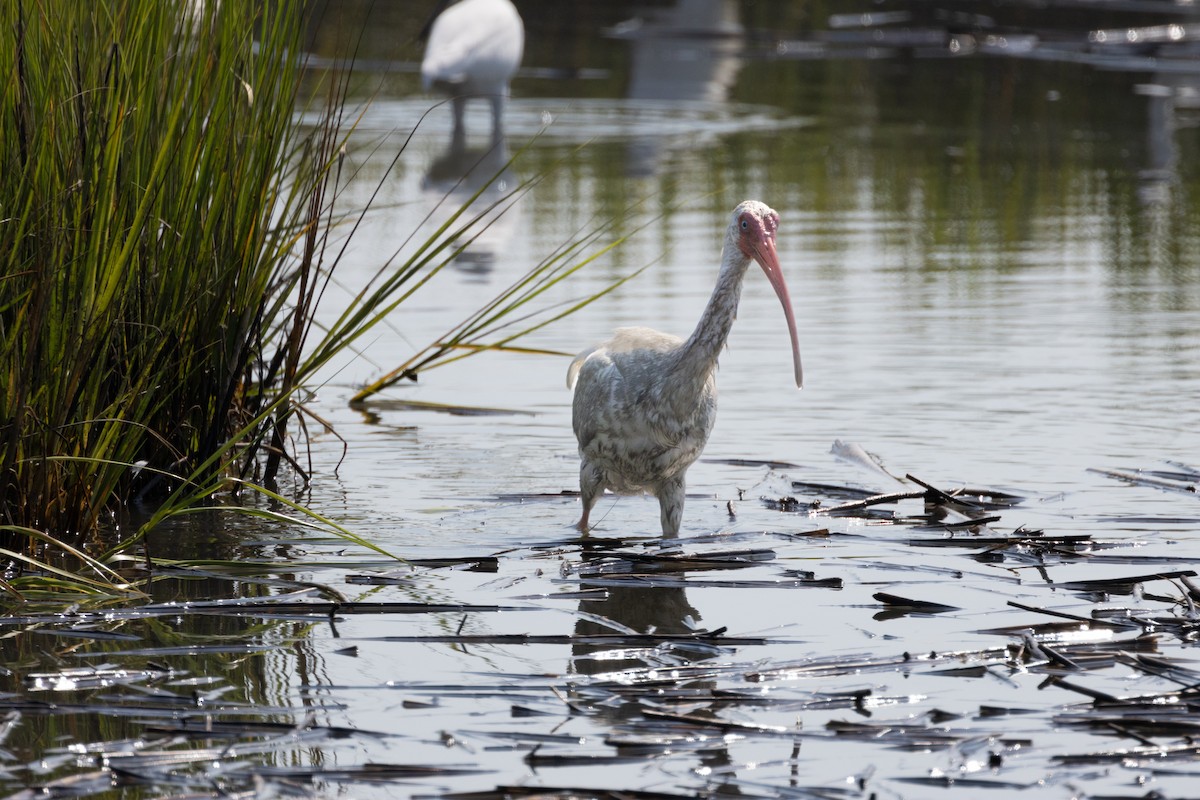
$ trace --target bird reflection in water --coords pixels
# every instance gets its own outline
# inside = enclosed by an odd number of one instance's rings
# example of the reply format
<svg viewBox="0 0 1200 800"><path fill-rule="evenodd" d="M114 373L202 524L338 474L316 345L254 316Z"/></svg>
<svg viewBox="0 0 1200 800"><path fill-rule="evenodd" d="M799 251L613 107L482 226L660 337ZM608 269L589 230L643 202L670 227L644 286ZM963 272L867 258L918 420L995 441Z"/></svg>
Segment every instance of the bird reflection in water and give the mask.
<svg viewBox="0 0 1200 800"><path fill-rule="evenodd" d="M473 203L468 215L485 213L485 218L472 229L479 235L454 259L454 266L470 276L483 279L493 270L497 252L511 237L517 221L516 208L491 207L514 187L504 133L503 116L511 79L520 65L524 44L524 24L510 0L463 0L450 6L449 0L441 0L422 34L428 37L421 71L424 90L436 89L450 95L454 122L448 148L430 164L422 182L424 198L431 210L431 222L436 226L469 202L480 189L484 190ZM470 147L464 121L465 103L474 97L489 101L492 113L491 140L486 148Z"/></svg>
<svg viewBox="0 0 1200 800"><path fill-rule="evenodd" d="M745 33L739 19L738 3L734 0L679 0L669 7L656 6L639 9L635 17L612 30L611 35L629 41L631 50L630 77L625 96L630 100L667 108L694 107L703 114L724 105L741 67ZM664 149L669 149L671 138L654 133L631 137L628 146L627 172L636 178L658 173Z"/></svg>
<svg viewBox="0 0 1200 800"><path fill-rule="evenodd" d="M431 223L438 226L468 202L472 204L463 219L483 212L484 218L472 228L473 239L455 258L452 266L469 276L483 281L492 271L496 261L496 256L513 236L520 217L520 203L498 203L515 188L517 181L509 163L509 154L504 139L483 148L469 148L454 142L431 163L422 180L423 203L431 210ZM482 188L482 192L472 203L471 199Z"/></svg>
<svg viewBox="0 0 1200 800"><path fill-rule="evenodd" d="M428 35L421 73L424 90L436 89L450 96L454 118L453 137L459 141L465 140L464 113L467 100L477 96L490 102L492 113L492 141L497 142L503 139L503 114L509 91L509 83L521 62L524 44L524 26L518 12L509 0L463 0L451 6L448 0L441 0L422 34Z"/></svg>
<svg viewBox="0 0 1200 800"><path fill-rule="evenodd" d="M636 647L578 642L572 645L572 658L569 671L578 675L590 676L606 685L605 676L611 675L614 694L621 699L617 704L597 703L591 706L598 714L616 723L638 720L643 717L648 681L659 682L649 671L684 667L713 657L716 651L710 646L689 647L687 642L674 642ZM665 586L645 587L589 584L585 579L580 588L603 590L601 599L581 600L574 632L576 637L592 637L632 630L642 634L689 634L697 632L700 615L687 599L685 588ZM714 737L711 746L697 750L698 761L714 778L713 793L723 796L740 795L727 742L721 737ZM705 705L705 700L713 698L716 680L705 677L694 680L679 680L671 683L671 691L678 693L689 714L719 719L717 704ZM612 555L605 547L594 551L585 542L583 554L585 565L590 558ZM581 703L591 703L595 696L580 697ZM696 697L694 701L684 700L689 695Z"/></svg>

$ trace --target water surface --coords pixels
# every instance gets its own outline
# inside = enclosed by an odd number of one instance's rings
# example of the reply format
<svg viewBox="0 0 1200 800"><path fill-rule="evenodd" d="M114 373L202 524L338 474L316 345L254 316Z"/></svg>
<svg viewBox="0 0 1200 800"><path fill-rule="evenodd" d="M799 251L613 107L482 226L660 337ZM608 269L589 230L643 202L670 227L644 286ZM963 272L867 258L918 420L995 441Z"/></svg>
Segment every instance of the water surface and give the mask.
<svg viewBox="0 0 1200 800"><path fill-rule="evenodd" d="M388 563L303 532L210 520L188 531L209 549L291 563L281 577L332 585L355 601L504 605L518 610L339 616L287 622L182 616L179 627L95 621L134 634L143 646L253 642L259 655L140 655L108 642L54 650L70 664L167 662L174 694L202 676L218 696L267 707L270 719L300 726L290 739L189 772L192 787L213 777L241 787L251 765L354 768L371 763L433 765L482 771L397 782L318 776L314 792L362 797L557 786L792 796L922 796L948 777L1049 798L1079 793L1185 794L1200 768L1185 752L1164 769L1139 759L1065 760L1147 742L1079 727L1069 716L1095 710L1088 695L1044 683L1050 673L1115 697L1177 688L1118 659L1076 670L1020 655L1020 630L1055 621L1007 602L1089 617L1095 607L1186 617L1179 579L1148 581L1131 596L1072 590L1064 582L1185 570L1196 553L1200 514L1195 495L1130 485L1090 469L1159 469L1198 461L1200 245L1196 73L1142 60L1103 70L1093 60L992 53L952 59L938 46L884 46L900 27L834 28L785 4L681 3L676 7L615 6L573 19L557 3L527 11L529 50L508 111L506 153L522 150L503 185L547 174L462 257L395 313L355 357L333 365L310 408L335 425L339 437L313 430L314 483L301 496L317 510L406 558L499 555L497 573L421 569L395 586L362 587L349 576L385 572ZM565 356L480 355L393 387L365 413L347 407L352 391L445 331L581 230L621 215L646 229L546 297L549 304L578 299L649 263L645 273L586 310L535 334L525 344L571 354L632 323L686 336L711 291L730 209L748 196L768 202L781 216L778 246L800 326L806 388L793 388L784 320L767 282L751 271L720 372L721 412L703 461L691 468L681 543L684 552L769 551L774 559L737 572L689 572L686 586L580 575L601 553L573 538L578 506L572 497L539 497L577 488ZM380 192L337 277L348 293L439 223L437 204L453 185L449 109L436 109L412 132L431 102L416 87L411 24L382 9L367 30L362 91L377 90L348 154L359 175L344 195L351 207ZM1111 543L1079 552L912 547L912 538L947 538L946 529L775 511L761 500L840 501L792 481L898 491L912 487L830 452L836 441L860 445L897 477L910 473L945 490L971 485L1025 497L974 535L1009 536L1023 527ZM87 771L79 743L147 736L148 724L88 711L53 740L15 734L17 760L50 754L45 780ZM547 641L506 645L487 636L590 634L615 627L672 635L700 628L770 641L701 652L667 640L643 649ZM657 505L647 498L602 499L593 539L630 552L656 552ZM1187 635L1103 629L1052 640L1055 647L1103 640L1184 663L1196 655ZM894 617L873 597L879 590L957 606L955 613ZM507 408L519 413L464 416L412 410L403 400ZM696 693L693 700L621 695L657 675ZM759 728L755 731L651 721L647 708ZM1054 27L1050 17L1032 20L1045 38L1086 38L1087 24ZM473 153L488 147L484 104L467 116ZM328 19L314 29L314 51L332 56L338 27ZM172 587L182 598L230 593L219 581ZM45 664L26 632L8 663ZM273 596L298 587L247 581L236 594ZM755 704L713 702L714 690L759 697ZM1163 748L1183 747L1183 735L1142 733ZM321 739L304 722L358 731ZM476 643L390 639L473 634ZM915 740L852 724L921 731ZM802 586L799 570L842 586ZM788 462L787 468L730 463L739 460ZM901 515L921 514L921 502L905 501ZM347 3L344 29L363 20ZM241 713L218 705L216 720Z"/></svg>

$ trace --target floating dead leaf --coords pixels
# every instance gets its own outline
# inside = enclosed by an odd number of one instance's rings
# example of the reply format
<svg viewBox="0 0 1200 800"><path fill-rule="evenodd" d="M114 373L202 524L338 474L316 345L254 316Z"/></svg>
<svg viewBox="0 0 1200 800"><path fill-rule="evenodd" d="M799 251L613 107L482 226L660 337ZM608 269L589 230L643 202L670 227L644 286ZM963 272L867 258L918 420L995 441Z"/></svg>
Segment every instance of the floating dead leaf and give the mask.
<svg viewBox="0 0 1200 800"><path fill-rule="evenodd" d="M799 465L793 463L781 461L738 458L702 458L701 461L705 463L722 464L731 466L748 467L766 467L772 469L794 469L799 468Z"/></svg>
<svg viewBox="0 0 1200 800"><path fill-rule="evenodd" d="M926 613L941 613L962 610L958 607L929 601L915 600L883 592L873 593L873 598L884 604L897 610Z"/></svg>

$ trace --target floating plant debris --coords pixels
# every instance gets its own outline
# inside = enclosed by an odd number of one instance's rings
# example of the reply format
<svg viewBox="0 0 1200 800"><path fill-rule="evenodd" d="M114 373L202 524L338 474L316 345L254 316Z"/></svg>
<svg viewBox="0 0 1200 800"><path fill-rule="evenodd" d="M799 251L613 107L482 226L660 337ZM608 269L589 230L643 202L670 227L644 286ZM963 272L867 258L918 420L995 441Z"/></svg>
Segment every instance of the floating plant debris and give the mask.
<svg viewBox="0 0 1200 800"><path fill-rule="evenodd" d="M475 572L498 572L499 562L497 556L481 556L479 557L460 557L408 559L407 563L413 567L434 568L459 568ZM348 583L360 585L380 585L406 583L411 582L413 575L411 569L389 573L348 575L345 579Z"/></svg>
<svg viewBox="0 0 1200 800"><path fill-rule="evenodd" d="M791 487L793 491L804 492L849 500L860 500L879 495L876 492L859 488L827 484L793 481Z"/></svg>
<svg viewBox="0 0 1200 800"><path fill-rule="evenodd" d="M1188 554L1164 536L1131 538L1099 514L1055 528L1053 514L1038 514L1037 525L1005 524L1023 498L989 490L944 489L908 475L908 490L887 493L798 483L796 509L828 519L828 528L791 531L787 516L765 531L740 527L666 541L656 536L539 536L484 553L465 552L412 559L402 567L334 559L293 575L274 562L259 567L270 577L225 568L165 570L161 580L227 588L227 595L97 608L35 609L0 619L1 643L26 645L5 663L9 678L0 702L0 730L8 748L24 727L59 717L104 721L121 735L42 752L37 766L0 761L0 781L10 797L107 795L115 786L175 796L252 795L305 796L374 785L432 798L596 797L650 800L731 793L764 798L859 798L932 788L967 796L987 788L1039 796L1043 788L1094 781L1093 770L1141 770L1159 782L1200 780L1200 664L1190 652L1200 637L1200 579ZM230 664L282 664L322 665L289 695L250 698L226 678ZM850 756L887 767L810 781L799 777ZM360 728L338 698L365 694L388 710ZM350 685L323 677L366 662L388 671L375 685ZM848 619L862 646L830 650L829 628ZM472 669L433 678L420 661L462 658ZM328 751L340 760L308 763L294 754ZM645 785L645 774L671 773L671 785ZM372 742L405 749L395 764ZM887 752L906 753L913 761L888 761ZM751 764L740 753L771 753ZM29 656L52 649L55 661ZM512 777L538 776L523 786Z"/></svg>
<svg viewBox="0 0 1200 800"><path fill-rule="evenodd" d="M1167 491L1195 495L1200 491L1200 473L1193 470L1179 471L1164 471L1134 472L1100 469L1093 469L1091 471L1113 479L1136 485Z"/></svg>
<svg viewBox="0 0 1200 800"><path fill-rule="evenodd" d="M1145 583L1158 580L1168 580L1187 577L1194 577L1198 574L1192 570L1183 571L1169 571L1152 574L1115 578L1093 579L1065 581L1054 585L1059 588L1071 591L1087 592L1092 593L1131 594L1135 588Z"/></svg>
<svg viewBox="0 0 1200 800"><path fill-rule="evenodd" d="M759 646L768 644L769 640L761 637L748 637L726 636L715 633L699 632L695 634L676 634L666 633L644 634L488 634L481 635L461 634L398 636L375 637L377 641L469 644L512 645L549 644L555 645L652 646L667 643L703 643L734 647Z"/></svg>
<svg viewBox="0 0 1200 800"><path fill-rule="evenodd" d="M1053 536L1044 536L1039 533L1032 535L1021 535L1000 537L963 535L935 538L908 539L907 544L916 547L981 547L993 550L1021 546L1033 546L1043 548L1050 548L1062 546L1076 546L1092 542L1089 534Z"/></svg>
<svg viewBox="0 0 1200 800"><path fill-rule="evenodd" d="M515 502L560 500L565 498L572 499L576 499L580 496L578 490L562 490L558 492L530 493L509 493L497 495L496 500L503 502Z"/></svg>
<svg viewBox="0 0 1200 800"><path fill-rule="evenodd" d="M639 553L624 551L612 551L579 567L576 572L583 577L606 574L623 573L640 572L656 573L740 569L774 559L776 555L773 550L761 549L695 554L667 554Z"/></svg>
<svg viewBox="0 0 1200 800"><path fill-rule="evenodd" d="M459 416L509 416L513 415L536 416L535 412L519 409L512 409L430 402L407 399L385 398L376 396L360 404L360 407L372 413L383 411L427 411Z"/></svg>
<svg viewBox="0 0 1200 800"><path fill-rule="evenodd" d="M969 512L969 519L946 522L938 520L939 526L947 529L974 528L999 520L998 516L986 516L985 511L1009 508L1022 502L1025 498L1005 492L966 487L945 491L909 474L903 480L917 485L920 489L883 493L879 493L852 487L794 481L791 485L793 491L816 495L815 499L801 499L793 496L761 499L768 508L789 512L804 512L834 516L852 516L870 519L896 520L896 510L877 508L882 505L890 505L913 500L923 500L928 514L935 516ZM827 500L841 501L827 506Z"/></svg>
<svg viewBox="0 0 1200 800"><path fill-rule="evenodd" d="M781 461L738 458L702 458L701 461L705 463L724 464L724 465L746 467L764 467L772 469L794 469L799 468L799 465L793 463Z"/></svg>
<svg viewBox="0 0 1200 800"><path fill-rule="evenodd" d="M907 492L873 495L857 500L844 503L835 506L820 508L820 513L832 515L841 515L853 511L863 510L870 506L898 502L902 500L922 498L926 492Z"/></svg>
<svg viewBox="0 0 1200 800"><path fill-rule="evenodd" d="M883 592L875 592L873 598L890 607L910 611L928 613L942 613L959 610L958 607L930 601L915 600Z"/></svg>
<svg viewBox="0 0 1200 800"><path fill-rule="evenodd" d="M791 496L776 498L762 498L762 501L766 507L775 510L787 512L800 512L814 510L815 506L809 503L804 503Z"/></svg>
<svg viewBox="0 0 1200 800"><path fill-rule="evenodd" d="M548 800L576 800L580 798L594 798L598 800L691 800L695 795L684 793L675 793L630 789L605 789L582 787L542 787L507 785L501 785L490 791L455 793L436 795L444 800L510 800L510 798L536 798Z"/></svg>
<svg viewBox="0 0 1200 800"><path fill-rule="evenodd" d="M275 617L298 616L302 617L343 615L410 614L478 613L492 613L530 610L530 606L478 605L450 603L392 602L348 602L340 603L315 601L281 602L247 600L235 604L196 602L176 605L156 606L143 606L138 610L147 616L202 614L227 615L269 615Z"/></svg>

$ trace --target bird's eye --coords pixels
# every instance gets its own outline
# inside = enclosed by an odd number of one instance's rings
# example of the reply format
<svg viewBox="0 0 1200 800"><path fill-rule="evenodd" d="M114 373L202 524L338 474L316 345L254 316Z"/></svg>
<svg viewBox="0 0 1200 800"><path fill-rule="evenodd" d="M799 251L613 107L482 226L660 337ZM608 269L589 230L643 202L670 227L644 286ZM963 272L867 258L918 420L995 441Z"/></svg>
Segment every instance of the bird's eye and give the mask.
<svg viewBox="0 0 1200 800"><path fill-rule="evenodd" d="M741 221L741 226L742 230L747 230L749 226L748 227L748 222L744 217Z"/></svg>

